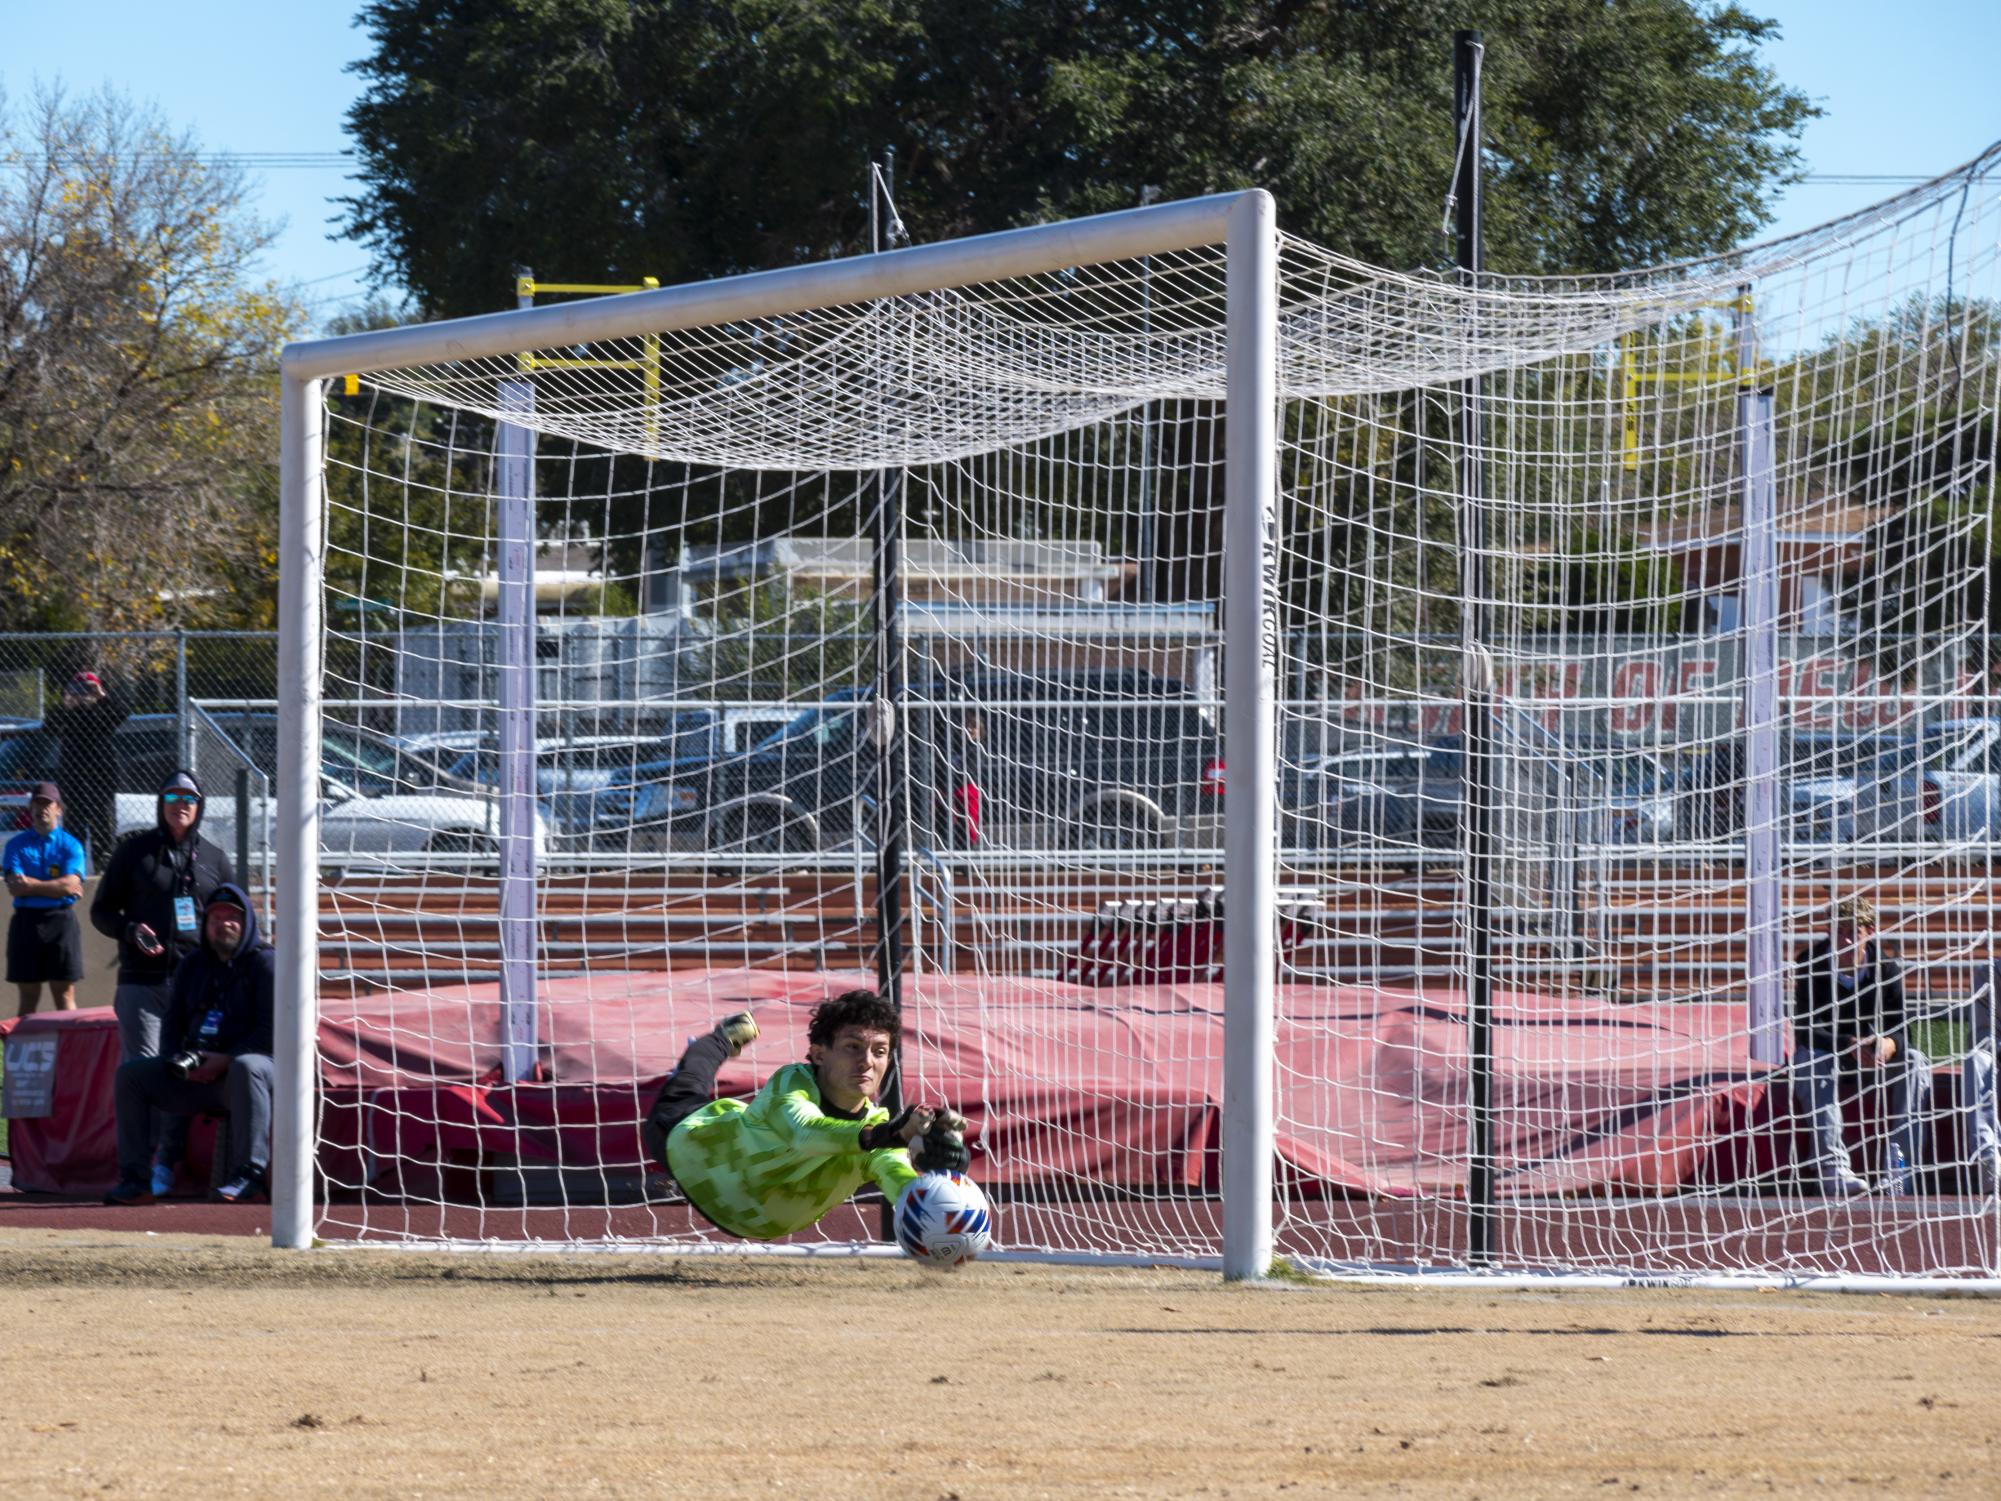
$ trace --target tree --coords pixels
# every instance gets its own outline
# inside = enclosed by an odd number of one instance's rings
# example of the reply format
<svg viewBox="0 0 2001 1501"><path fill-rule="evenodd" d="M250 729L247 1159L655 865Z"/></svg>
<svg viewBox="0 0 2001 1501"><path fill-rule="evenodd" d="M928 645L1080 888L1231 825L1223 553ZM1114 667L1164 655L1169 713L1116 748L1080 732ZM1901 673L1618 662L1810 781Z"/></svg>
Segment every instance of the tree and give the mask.
<svg viewBox="0 0 2001 1501"><path fill-rule="evenodd" d="M1898 670L1935 648L1936 639L1987 615L1990 631L2001 624L2001 530L1997 530L1995 472L2001 444L1992 397L1996 367L2001 364L2001 307L1990 300L1914 293L1879 317L1859 321L1779 367L1775 381L1782 422L1798 427L1806 450L1824 458L1817 478L1828 492L1879 510L1861 551L1867 567L1846 605L1852 625L1885 670Z"/></svg>
<svg viewBox="0 0 2001 1501"><path fill-rule="evenodd" d="M155 114L108 92L77 101L46 91L19 115L0 97L0 627L88 630L268 621L275 556L276 352L301 314L275 287L252 279L272 232L251 214L241 173L203 159L189 138L172 134Z"/></svg>
<svg viewBox="0 0 2001 1501"><path fill-rule="evenodd" d="M1275 191L1285 227L1360 258L1402 268L1441 259L1440 217L1453 163L1449 51L1454 26L1486 27L1489 264L1497 271L1599 271L1728 248L1767 222L1767 196L1799 172L1795 137L1815 109L1756 60L1773 24L1707 0L1382 0L1365 6L1314 0L453 0L374 0L361 11L375 48L355 66L367 87L349 115L364 187L348 204L350 229L374 247L377 277L406 286L430 314L455 316L504 305L517 263L551 277L676 282L866 250L863 163L885 144L899 149L898 210L920 241L1133 205L1147 185L1172 198L1259 184Z"/></svg>

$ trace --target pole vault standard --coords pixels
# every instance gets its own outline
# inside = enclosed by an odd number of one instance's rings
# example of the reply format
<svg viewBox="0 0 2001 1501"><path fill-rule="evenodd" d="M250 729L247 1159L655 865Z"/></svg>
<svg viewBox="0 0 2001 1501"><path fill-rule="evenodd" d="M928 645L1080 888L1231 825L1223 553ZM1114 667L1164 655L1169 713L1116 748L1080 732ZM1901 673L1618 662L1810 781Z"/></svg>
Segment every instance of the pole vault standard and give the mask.
<svg viewBox="0 0 2001 1501"><path fill-rule="evenodd" d="M1740 611L1744 640L1742 682L1743 736L1743 848L1746 885L1747 1026L1752 1060L1773 1065L1783 1062L1785 1021L1783 976L1780 957L1779 818L1776 793L1779 772L1778 609L1777 525L1773 391L1757 385L1757 349L1751 287L1743 286L1737 301L1738 438L1741 494Z"/></svg>
<svg viewBox="0 0 2001 1501"><path fill-rule="evenodd" d="M323 381L330 376L520 355L525 352L693 329L1218 245L1226 252L1225 727L1232 802L1227 853L1223 1167L1225 1276L1250 1279L1268 1272L1273 1244L1276 651L1277 229L1271 196L1251 190L806 266L578 302L293 344L283 356L281 402L281 736L278 787L278 1069L273 1174L273 1244L286 1248L311 1244L317 1015L321 665L324 607Z"/></svg>

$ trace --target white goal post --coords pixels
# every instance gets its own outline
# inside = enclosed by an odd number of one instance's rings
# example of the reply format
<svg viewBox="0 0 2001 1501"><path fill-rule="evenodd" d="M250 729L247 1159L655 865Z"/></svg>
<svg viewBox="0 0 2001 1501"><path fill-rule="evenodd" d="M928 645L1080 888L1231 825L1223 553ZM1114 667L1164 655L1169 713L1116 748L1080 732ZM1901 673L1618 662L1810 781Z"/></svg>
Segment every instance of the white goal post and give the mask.
<svg viewBox="0 0 2001 1501"><path fill-rule="evenodd" d="M1221 244L1228 258L1228 470L1224 550L1230 572L1228 755L1262 799L1263 814L1233 821L1229 854L1236 882L1229 922L1227 1179L1251 1190L1229 1194L1224 1271L1233 1278L1263 1276L1272 1254L1271 971L1275 922L1270 793L1275 784L1271 610L1277 386L1277 224L1270 194L1251 190L816 265L568 304L300 343L287 347L282 368L280 735L278 806L278 1078L271 1179L274 1246L296 1248L312 1244L318 949L321 646L323 629L321 504L322 386L329 378L684 330Z"/></svg>

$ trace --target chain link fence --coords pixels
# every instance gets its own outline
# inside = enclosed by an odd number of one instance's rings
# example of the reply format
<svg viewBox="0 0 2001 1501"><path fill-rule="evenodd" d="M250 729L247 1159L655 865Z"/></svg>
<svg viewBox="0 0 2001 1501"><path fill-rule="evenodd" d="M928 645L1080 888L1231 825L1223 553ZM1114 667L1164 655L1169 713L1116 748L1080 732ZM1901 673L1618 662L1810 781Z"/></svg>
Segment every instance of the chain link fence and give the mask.
<svg viewBox="0 0 2001 1501"><path fill-rule="evenodd" d="M233 734L199 706L202 700L218 698L273 700L276 694L276 636L271 633L150 632L0 634L0 822L24 827L29 791L39 781L55 781L64 795L66 825L87 847L92 872L101 871L119 837L155 823L157 790L178 769L192 770L207 794L203 833L228 853L242 880L262 894L270 888L270 779L275 767L257 761Z"/></svg>

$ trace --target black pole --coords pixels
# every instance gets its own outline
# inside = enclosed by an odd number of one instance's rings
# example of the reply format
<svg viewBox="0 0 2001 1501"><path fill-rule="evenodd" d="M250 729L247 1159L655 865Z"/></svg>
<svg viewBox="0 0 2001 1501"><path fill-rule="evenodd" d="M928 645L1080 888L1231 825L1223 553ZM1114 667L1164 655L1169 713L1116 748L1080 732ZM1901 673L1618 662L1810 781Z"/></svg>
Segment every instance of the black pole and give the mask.
<svg viewBox="0 0 2001 1501"><path fill-rule="evenodd" d="M1462 564L1462 636L1465 659L1465 750L1467 1009L1469 1066L1468 1257L1473 1266L1492 1264L1495 1248L1495 1186L1492 1029L1495 846L1498 785L1495 684L1488 647L1490 584L1487 554L1484 459L1486 436L1480 384L1476 376L1464 382L1461 399L1460 537ZM1479 30L1454 33L1455 182L1457 262L1463 286L1476 287L1483 271L1480 71L1483 49Z"/></svg>
<svg viewBox="0 0 2001 1501"><path fill-rule="evenodd" d="M903 470L885 467L879 472L878 501L871 518L873 551L872 604L876 668L874 725L877 865L875 970L878 994L894 1008L899 1020L880 1101L894 1115L903 1109L900 1026L907 941L904 891L908 801L907 727L904 710L906 687L900 625ZM870 170L870 217L872 250L880 253L894 210L886 192L893 155L882 174ZM885 1203L882 1222L883 1239L893 1239L893 1205Z"/></svg>
<svg viewBox="0 0 2001 1501"><path fill-rule="evenodd" d="M236 835L236 864L237 881L247 895L251 890L250 864L252 847L251 832L251 818L252 796L251 769L245 766L238 766L235 773Z"/></svg>

